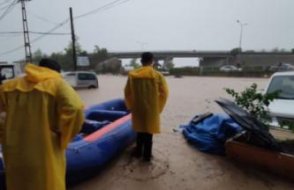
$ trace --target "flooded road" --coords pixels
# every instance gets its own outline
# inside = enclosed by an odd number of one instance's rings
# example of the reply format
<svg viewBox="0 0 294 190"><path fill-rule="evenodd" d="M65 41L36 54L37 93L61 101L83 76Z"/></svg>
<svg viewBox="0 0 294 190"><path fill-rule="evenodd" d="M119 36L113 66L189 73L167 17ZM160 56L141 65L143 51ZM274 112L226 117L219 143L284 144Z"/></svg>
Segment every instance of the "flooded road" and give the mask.
<svg viewBox="0 0 294 190"><path fill-rule="evenodd" d="M260 89L264 88L268 79L240 78L221 78L199 77L185 77L181 78L167 77L170 93L167 105L162 116L162 133L155 136L154 143L154 159L152 164L143 163L130 157L130 149L126 150L119 158L114 161L99 174L91 179L76 186L71 188L71 190L94 190L98 189L119 190L146 190L150 189L157 190L196 190L210 190L214 189L223 190L290 190L294 190L294 184L269 174L237 165L230 162L227 158L202 153L187 144L181 134L172 130L182 124L187 123L195 114L209 111L214 112L221 112L221 109L213 102L220 97L230 97L225 94L224 88L233 88L237 90L241 90L249 86L253 83L257 83ZM80 90L78 91L84 101L86 106L102 102L115 98L123 97L123 90L127 78L122 76L105 76L99 76L99 82L100 88L96 90Z"/></svg>
<svg viewBox="0 0 294 190"><path fill-rule="evenodd" d="M229 97L224 90L224 88L232 88L237 90L241 90L249 86L253 83L257 83L260 89L264 89L267 83L268 79L242 78L221 78L199 77L191 77L175 78L171 76L167 78L170 93L166 108L162 116L162 127L169 129L176 127L180 124L188 121L193 116L198 113L209 111L221 111L221 109L213 102L220 97ZM110 100L114 98L123 98L123 91L127 78L123 76L101 75L103 76L98 76L99 82L99 89L88 90L88 89L78 91L86 106Z"/></svg>

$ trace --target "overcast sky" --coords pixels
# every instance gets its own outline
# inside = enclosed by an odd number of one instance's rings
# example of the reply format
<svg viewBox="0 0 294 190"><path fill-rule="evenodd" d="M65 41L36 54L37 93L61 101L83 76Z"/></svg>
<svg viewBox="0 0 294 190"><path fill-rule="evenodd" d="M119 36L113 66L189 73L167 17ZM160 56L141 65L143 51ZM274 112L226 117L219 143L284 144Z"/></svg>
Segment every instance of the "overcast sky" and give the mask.
<svg viewBox="0 0 294 190"><path fill-rule="evenodd" d="M288 49L294 48L294 0L288 0L115 0L33 0L27 3L29 26L30 31L46 32L53 28L59 23L69 18L69 6L73 7L74 15L77 16L98 8L115 1L115 3L107 9L103 9L95 13L75 20L76 34L82 47L88 51L92 51L95 45L106 48L110 51L173 50L229 50L239 45L240 25L235 21L239 19L244 23L249 23L244 28L242 47L244 49L262 50L263 49L270 50L276 47ZM9 35L0 34L0 61L12 61L24 58L24 48L9 54L2 53L23 45L23 36L19 34ZM32 51L39 49L46 53L62 51L68 44L71 39L70 34L60 36L46 36L40 40L32 43ZM16 4L12 11L0 20L0 31L22 31L21 14L20 4ZM0 16L4 11L6 6L15 0L0 0ZM69 22L54 32L70 32ZM31 40L40 35L32 34ZM1 5L7 1L7 4Z"/></svg>

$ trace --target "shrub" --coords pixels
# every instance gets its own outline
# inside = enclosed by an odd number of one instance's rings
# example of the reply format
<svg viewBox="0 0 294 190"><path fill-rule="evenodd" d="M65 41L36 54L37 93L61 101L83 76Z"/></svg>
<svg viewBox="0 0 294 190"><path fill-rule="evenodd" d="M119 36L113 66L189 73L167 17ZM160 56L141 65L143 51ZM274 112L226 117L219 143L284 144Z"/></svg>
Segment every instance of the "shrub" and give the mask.
<svg viewBox="0 0 294 190"><path fill-rule="evenodd" d="M255 117L261 121L268 127L269 127L268 123L270 116L267 108L272 101L276 98L278 97L279 92L264 94L257 91L257 84L253 83L250 87L239 93L237 92L233 89L226 88L225 91L234 98L235 103L247 111Z"/></svg>

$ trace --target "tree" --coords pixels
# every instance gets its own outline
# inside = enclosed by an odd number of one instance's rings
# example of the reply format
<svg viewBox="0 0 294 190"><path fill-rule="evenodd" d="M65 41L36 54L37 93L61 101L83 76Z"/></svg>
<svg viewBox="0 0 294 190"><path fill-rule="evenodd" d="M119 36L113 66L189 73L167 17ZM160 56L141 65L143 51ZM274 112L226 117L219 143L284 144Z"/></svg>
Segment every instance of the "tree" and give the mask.
<svg viewBox="0 0 294 190"><path fill-rule="evenodd" d="M235 48L230 51L231 55L235 56L242 52L242 49L240 48Z"/></svg>
<svg viewBox="0 0 294 190"><path fill-rule="evenodd" d="M106 48L100 48L100 47L96 45L93 52L90 56L90 68L95 69L97 65L106 60L109 58L108 52Z"/></svg>
<svg viewBox="0 0 294 190"><path fill-rule="evenodd" d="M270 51L277 53L278 52L282 52L283 49L280 49L277 47L274 48Z"/></svg>
<svg viewBox="0 0 294 190"><path fill-rule="evenodd" d="M50 58L51 58L57 61L61 66L62 70L68 71L73 69L72 58L67 57L64 53L65 52L55 52L51 54Z"/></svg>
<svg viewBox="0 0 294 190"><path fill-rule="evenodd" d="M73 53L72 42L69 42L68 46L64 49L64 52L57 52L52 53L50 57L55 60L58 61L62 68L62 69L67 71L72 70L74 69L73 58ZM87 55L87 52L83 50L82 50L81 46L77 41L76 44L76 51L77 55L82 55L80 54Z"/></svg>
<svg viewBox="0 0 294 190"><path fill-rule="evenodd" d="M173 69L174 68L174 64L172 59L166 59L163 64L163 68L169 70Z"/></svg>
<svg viewBox="0 0 294 190"><path fill-rule="evenodd" d="M72 42L70 42L67 47L67 48L64 49L66 55L69 56L73 57L73 47ZM83 51L80 44L76 41L75 47L76 49L76 54L78 55L83 52Z"/></svg>
<svg viewBox="0 0 294 190"><path fill-rule="evenodd" d="M77 42L76 43L76 50L77 56L88 56L90 60L90 69L95 70L97 65L101 62L102 62L108 59L108 52L106 48L99 48L99 46L95 46L93 53L89 53L86 51L82 49L81 45ZM57 61L61 66L62 70L67 71L73 70L74 69L73 60L73 53L72 42L69 42L68 46L64 49L64 51L52 53L49 57ZM33 59L35 63L39 61L42 57L46 56L46 55L42 53L42 51L38 49L34 54Z"/></svg>
<svg viewBox="0 0 294 190"><path fill-rule="evenodd" d="M32 59L33 63L38 64L41 59L45 57L46 57L46 55L42 53L41 49L37 49L33 54L32 57L33 61Z"/></svg>
<svg viewBox="0 0 294 190"><path fill-rule="evenodd" d="M98 55L102 58L104 58L102 59L108 58L108 52L106 48L100 48L99 46L95 45L94 48L94 50L93 54L97 54Z"/></svg>
<svg viewBox="0 0 294 190"><path fill-rule="evenodd" d="M134 58L130 61L130 66L134 68L135 69L140 67L140 64L135 61L138 59Z"/></svg>

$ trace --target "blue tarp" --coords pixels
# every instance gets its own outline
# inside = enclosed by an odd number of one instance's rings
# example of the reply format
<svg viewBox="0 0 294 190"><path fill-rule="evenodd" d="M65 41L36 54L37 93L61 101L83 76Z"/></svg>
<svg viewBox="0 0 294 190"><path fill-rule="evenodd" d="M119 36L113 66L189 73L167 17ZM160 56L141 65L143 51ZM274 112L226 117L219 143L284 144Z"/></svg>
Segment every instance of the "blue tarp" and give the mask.
<svg viewBox="0 0 294 190"><path fill-rule="evenodd" d="M209 117L198 123L194 123L193 120L187 125L182 125L179 127L183 128L183 134L188 141L201 151L214 154L225 155L225 150L224 145L227 139L231 138L238 133L242 131L242 128L236 123L226 114L214 114Z"/></svg>

